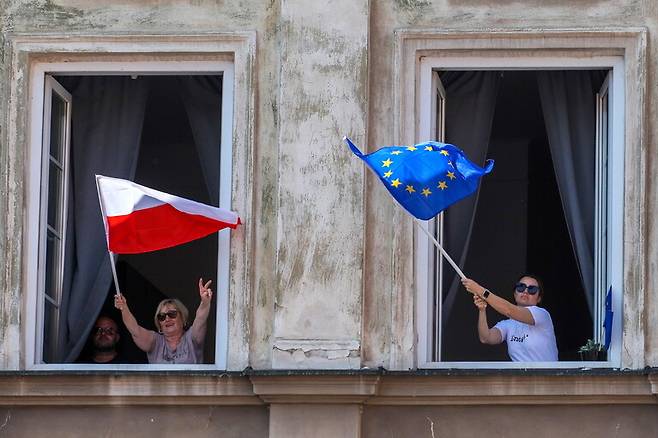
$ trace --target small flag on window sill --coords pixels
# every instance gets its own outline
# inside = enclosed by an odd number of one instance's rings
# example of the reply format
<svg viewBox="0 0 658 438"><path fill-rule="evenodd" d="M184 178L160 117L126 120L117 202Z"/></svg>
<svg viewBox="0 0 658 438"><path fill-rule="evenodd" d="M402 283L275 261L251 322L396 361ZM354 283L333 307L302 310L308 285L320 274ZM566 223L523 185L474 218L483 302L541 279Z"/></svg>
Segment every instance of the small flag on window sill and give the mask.
<svg viewBox="0 0 658 438"><path fill-rule="evenodd" d="M454 145L431 141L411 146L387 146L369 154L364 154L347 138L343 138L355 155L364 161L376 174L389 192L410 214L419 219L429 220L451 205L475 192L482 176L491 172L494 164L493 160L487 160L483 168L468 160L464 153Z"/></svg>
<svg viewBox="0 0 658 438"><path fill-rule="evenodd" d="M235 228L241 223L238 215L234 212L165 193L122 179L96 175L97 185L109 251L118 254L134 254L154 251L179 245L201 238L225 228Z"/></svg>

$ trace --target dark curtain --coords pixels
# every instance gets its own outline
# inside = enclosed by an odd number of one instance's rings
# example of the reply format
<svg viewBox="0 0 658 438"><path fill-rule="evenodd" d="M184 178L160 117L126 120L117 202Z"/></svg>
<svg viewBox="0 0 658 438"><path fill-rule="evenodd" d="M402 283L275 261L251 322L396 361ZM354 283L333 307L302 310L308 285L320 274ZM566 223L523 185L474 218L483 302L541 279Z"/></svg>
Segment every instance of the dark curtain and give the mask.
<svg viewBox="0 0 658 438"><path fill-rule="evenodd" d="M105 300L112 281L111 269L95 181L95 173L132 180L136 167L148 90L147 79L115 76L89 76L74 78L58 78L73 95L72 115L71 179L68 210L67 243L58 347L58 360L65 362L74 362L86 341L89 332Z"/></svg>
<svg viewBox="0 0 658 438"><path fill-rule="evenodd" d="M537 77L540 98L549 144L566 221L591 315L593 311L594 287L593 251L595 203L595 160L596 106L595 97L606 75L606 71L539 71Z"/></svg>
<svg viewBox="0 0 658 438"><path fill-rule="evenodd" d="M496 102L501 80L500 72L488 71L451 71L442 73L441 80L446 92L446 142L453 144L463 150L470 160L479 165L483 164L487 155ZM479 189L478 193L450 206L449 213L444 216L444 248L463 271L468 251L479 194ZM444 261L443 269L444 275L443 283L444 297L442 313L444 324L448 321L460 284L460 278L448 262Z"/></svg>
<svg viewBox="0 0 658 438"><path fill-rule="evenodd" d="M196 146L204 178L209 194L211 205L219 206L219 172L221 132L221 88L222 84L220 76L178 76L177 78L180 94L183 101Z"/></svg>

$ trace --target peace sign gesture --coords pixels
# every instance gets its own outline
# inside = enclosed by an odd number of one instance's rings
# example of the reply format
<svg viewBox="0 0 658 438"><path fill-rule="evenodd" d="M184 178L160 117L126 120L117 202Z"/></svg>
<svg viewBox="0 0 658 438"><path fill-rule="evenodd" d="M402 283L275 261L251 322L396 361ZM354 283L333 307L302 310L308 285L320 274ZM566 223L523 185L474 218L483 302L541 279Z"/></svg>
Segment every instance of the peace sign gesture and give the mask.
<svg viewBox="0 0 658 438"><path fill-rule="evenodd" d="M209 304L212 299L213 292L210 286L213 280L208 280L204 285L203 278L200 278L198 283L201 302L203 304Z"/></svg>

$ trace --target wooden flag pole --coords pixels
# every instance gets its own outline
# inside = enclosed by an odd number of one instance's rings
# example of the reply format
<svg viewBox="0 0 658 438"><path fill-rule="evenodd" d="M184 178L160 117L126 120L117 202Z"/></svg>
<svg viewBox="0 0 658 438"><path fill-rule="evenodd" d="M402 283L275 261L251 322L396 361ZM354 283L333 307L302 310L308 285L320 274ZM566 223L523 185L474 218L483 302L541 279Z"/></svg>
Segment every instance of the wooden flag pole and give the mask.
<svg viewBox="0 0 658 438"><path fill-rule="evenodd" d="M99 199L99 203L102 215L103 221L104 226L106 234L106 243L108 247L108 253L110 258L111 266L115 287L116 294L121 295L116 270L114 254L109 250L109 246L107 224L105 209L100 191L100 187L98 181L99 175L96 175L97 192Z"/></svg>
<svg viewBox="0 0 658 438"><path fill-rule="evenodd" d="M419 219L415 218L414 219L418 226L431 240L434 244L440 251L441 253L447 260L459 275L461 279L467 278L458 266L447 253L438 242L435 237L430 234L420 221Z"/></svg>

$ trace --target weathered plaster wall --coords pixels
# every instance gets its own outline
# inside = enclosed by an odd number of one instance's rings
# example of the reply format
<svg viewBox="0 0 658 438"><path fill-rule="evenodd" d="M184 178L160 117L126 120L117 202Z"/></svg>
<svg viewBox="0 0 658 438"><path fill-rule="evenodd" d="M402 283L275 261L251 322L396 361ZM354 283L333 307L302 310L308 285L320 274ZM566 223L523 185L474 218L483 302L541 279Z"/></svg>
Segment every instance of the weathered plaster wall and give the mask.
<svg viewBox="0 0 658 438"><path fill-rule="evenodd" d="M283 0L281 16L281 66L279 120L279 164L280 171L277 258L278 289L276 298L275 335L273 366L277 368L320 367L358 368L360 352L362 239L363 214L362 193L362 169L347 152L341 136L348 134L363 138L365 131L366 109L368 2L348 0L323 3Z"/></svg>
<svg viewBox="0 0 658 438"><path fill-rule="evenodd" d="M159 0L100 2L80 0L0 0L0 31L3 39L0 73L0 315L0 368L19 368L21 296L22 217L6 213L22 210L24 185L6 179L10 169L21 168L24 151L6 142L6 110L10 84L23 88L24 78L9 78L4 41L6 33L167 34L254 30L257 34L255 77L256 97L254 112L253 198L252 271L253 293L247 327L251 367L258 368L285 367L338 367L381 366L403 369L414 367L414 322L413 297L398 290L413 288L413 242L400 236L412 235L412 224L373 178L347 151L340 138L347 133L365 150L398 141L395 115L395 30L404 29L462 30L583 28L641 26L649 29L648 103L654 101L658 91L654 65L658 56L654 35L658 29L658 6L651 0L583 0L568 2L561 0L498 1L478 0L336 0L324 3L289 0L257 1ZM647 243L646 278L635 279L645 284L644 294L627 303L631 309L642 309L627 323L641 328L647 335L630 347L645 351L645 364L658 365L658 247L656 209L658 198L655 183L648 177L643 224ZM656 155L656 109L647 104L647 175L658 175Z"/></svg>
<svg viewBox="0 0 658 438"><path fill-rule="evenodd" d="M170 436L232 438L262 438L268 436L268 410L264 407L188 406L155 407L149 406L120 406L52 407L17 407L0 409L0 436L20 437L48 436L54 438L94 437L107 436Z"/></svg>
<svg viewBox="0 0 658 438"><path fill-rule="evenodd" d="M653 435L658 425L658 409L654 406L640 406L634 405L618 406L487 406L451 407L432 406L396 407L366 407L362 418L363 426L362 438L387 436L396 437L452 437L457 436L465 438L486 436L511 438L532 436L537 438L575 435L582 438L609 437L648 437Z"/></svg>
<svg viewBox="0 0 658 438"><path fill-rule="evenodd" d="M655 41L658 34L658 3L647 0L644 4L644 12L646 19L644 24L647 28L650 36L648 47L649 68L647 80L648 88L647 123L647 144L649 149L648 154L647 167L648 183L645 195L646 209L646 230L647 252L650 256L645 265L647 276L646 282L647 288L644 305L645 311L644 318L640 321L647 326L647 338L644 343L646 359L646 364L650 366L658 366L658 220L657 216L658 206L658 182L655 177L658 173L658 145L656 141L658 137L658 110L654 104L658 98L658 82L657 78L658 52L658 46Z"/></svg>

